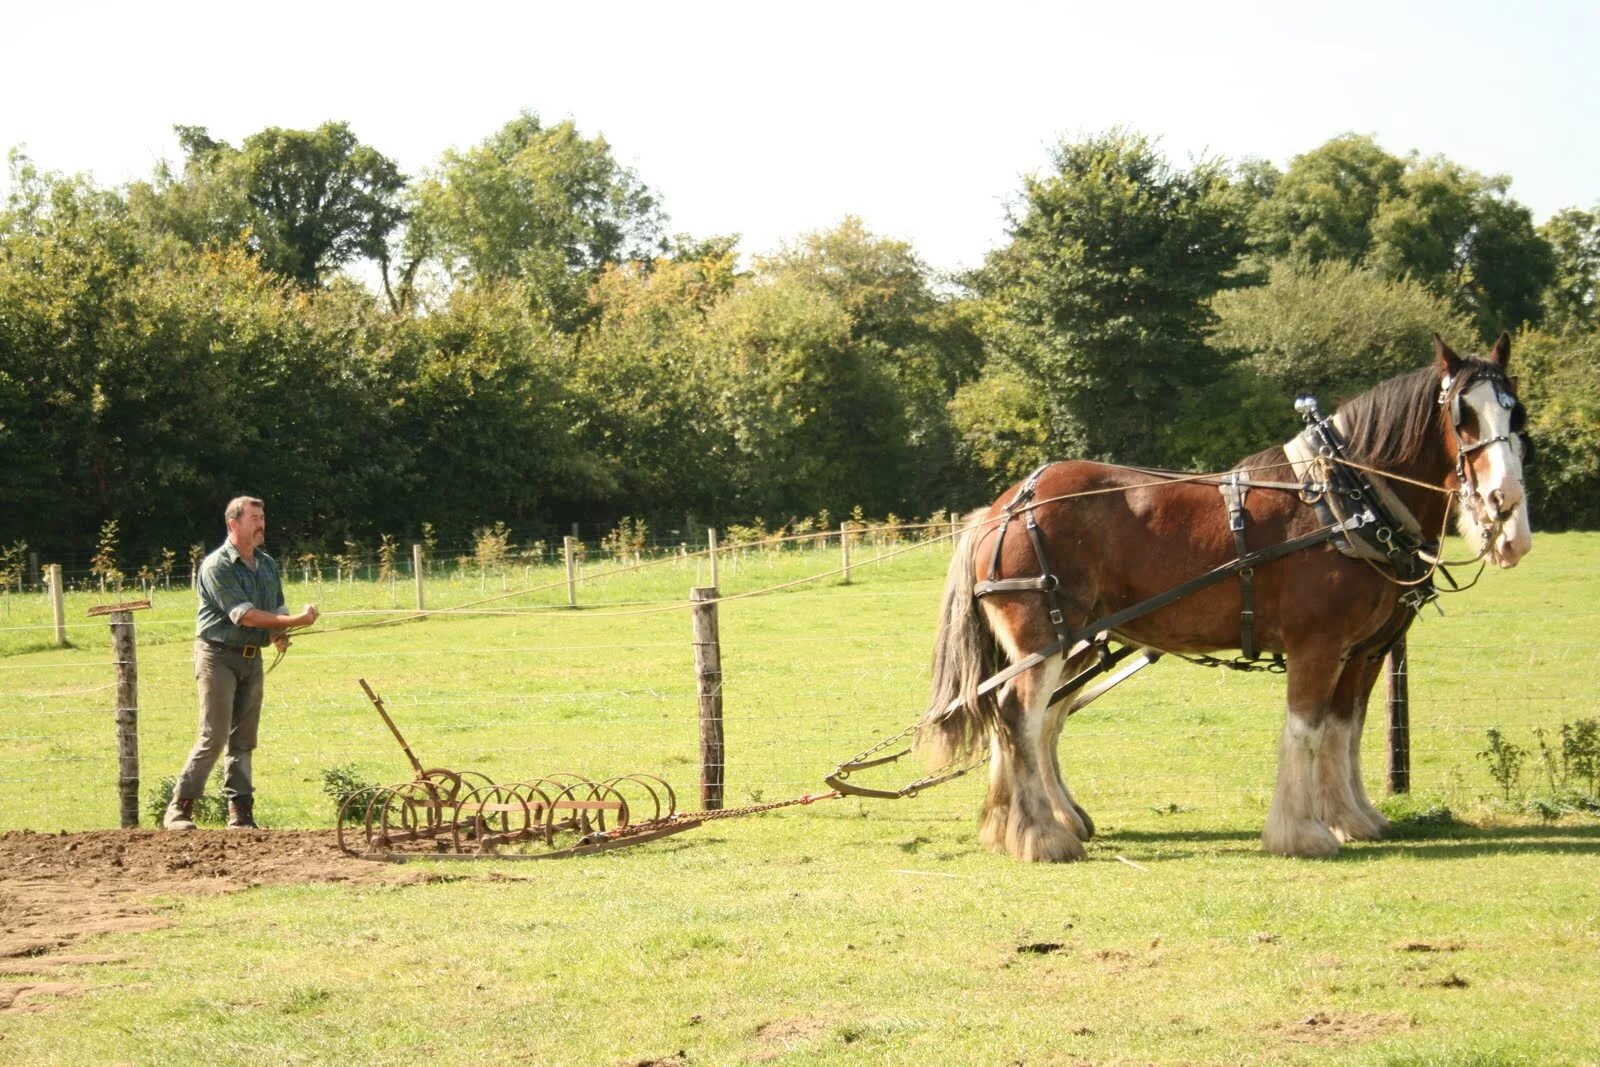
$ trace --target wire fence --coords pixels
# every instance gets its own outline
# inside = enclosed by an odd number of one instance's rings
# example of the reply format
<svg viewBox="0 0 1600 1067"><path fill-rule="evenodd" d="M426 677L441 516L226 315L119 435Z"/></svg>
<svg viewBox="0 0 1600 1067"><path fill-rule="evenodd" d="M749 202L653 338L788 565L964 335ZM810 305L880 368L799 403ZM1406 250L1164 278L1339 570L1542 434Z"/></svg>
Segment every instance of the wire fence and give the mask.
<svg viewBox="0 0 1600 1067"><path fill-rule="evenodd" d="M615 584L584 609L466 607L397 626L364 627L370 608L351 608L323 633L304 635L269 681L257 778L282 825L328 825L332 812L319 793L324 772L341 766L374 783L406 780L411 769L354 680L369 679L424 764L482 771L500 782L573 769L594 777L643 771L663 775L688 794L699 777L696 689L683 593L697 576L695 560L679 559L668 580L681 594L665 600L637 574L604 576ZM948 551L931 529L926 538L879 551L848 586L818 553L793 562L804 574L750 567L751 586L721 604L726 798L730 805L776 800L815 791L835 765L911 726L926 700L933 622ZM1524 750L1523 789L1555 771L1539 746L1555 752L1562 725L1600 715L1593 679L1600 675L1596 600L1579 594L1556 605L1515 600L1517 577L1504 577L1493 595L1483 587L1447 601L1452 619L1425 618L1412 630L1410 716L1413 791L1456 806L1502 792L1483 757L1488 729L1500 730ZM1165 661L1072 718L1062 739L1062 763L1078 798L1100 818L1136 822L1189 811L1263 812L1271 796L1284 694L1280 676L1244 675ZM113 714L116 663L88 640L75 650L31 652L0 659L0 828L115 825L118 767ZM178 770L194 737L191 618L137 615L140 743L145 791ZM978 772L909 803L932 818L971 818L984 777ZM1369 792L1382 794L1385 731L1382 684L1375 693L1362 753ZM872 772L886 786L905 784L921 772L909 759ZM103 622L72 623L75 639L106 632Z"/></svg>
<svg viewBox="0 0 1600 1067"><path fill-rule="evenodd" d="M770 532L762 521L719 528L697 525L652 536L641 523L624 520L619 527L596 538L555 536L517 542L503 523L468 539L415 541L383 535L378 541L344 542L342 550L269 549L287 574L311 584L409 582L416 578L411 546L421 547L423 577L481 584L512 581L562 563L569 544L578 565L589 568L627 568L708 556L710 539L729 560L751 552L773 553L851 544L875 549L951 529L953 512L925 520L847 518L836 525L814 519L795 519ZM144 594L181 591L191 586L199 559L221 542L219 538L206 543L165 550L144 563L117 562L114 546L104 560L87 553L56 553L47 558L23 544L0 545L0 596L45 593L49 564L61 565L65 589L103 594L126 590Z"/></svg>

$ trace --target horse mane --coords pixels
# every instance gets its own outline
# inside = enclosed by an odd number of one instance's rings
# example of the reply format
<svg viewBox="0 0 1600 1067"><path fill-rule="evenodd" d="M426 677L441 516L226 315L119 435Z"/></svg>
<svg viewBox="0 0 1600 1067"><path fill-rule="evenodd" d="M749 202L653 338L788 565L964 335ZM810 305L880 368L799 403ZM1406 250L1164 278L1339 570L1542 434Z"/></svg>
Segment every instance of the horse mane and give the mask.
<svg viewBox="0 0 1600 1067"><path fill-rule="evenodd" d="M1340 405L1337 410L1340 424L1347 434L1346 445L1352 457L1376 467L1391 469L1408 465L1417 459L1428 440L1440 413L1436 397L1439 380L1437 367L1431 363L1426 367L1386 380ZM1470 373L1458 376L1464 381Z"/></svg>

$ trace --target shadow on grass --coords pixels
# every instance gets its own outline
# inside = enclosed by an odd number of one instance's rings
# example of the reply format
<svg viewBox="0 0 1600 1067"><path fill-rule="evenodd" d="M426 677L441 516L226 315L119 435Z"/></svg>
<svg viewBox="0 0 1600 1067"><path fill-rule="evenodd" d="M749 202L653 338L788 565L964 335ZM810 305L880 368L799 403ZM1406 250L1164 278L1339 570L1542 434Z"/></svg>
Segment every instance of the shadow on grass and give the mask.
<svg viewBox="0 0 1600 1067"><path fill-rule="evenodd" d="M1482 828L1459 822L1423 827L1397 823L1398 833L1384 840L1347 845L1331 862L1366 862L1402 854L1425 859L1459 859L1512 855L1520 853L1600 855L1600 823L1569 825L1536 824ZM1103 849L1127 848L1135 859L1146 856L1140 846L1149 846L1148 858L1169 860L1219 852L1199 847L1205 845L1237 845L1244 851L1259 849L1259 832L1239 830L1205 831L1149 831L1117 830L1095 838Z"/></svg>
<svg viewBox="0 0 1600 1067"><path fill-rule="evenodd" d="M1521 853L1584 855L1600 855L1600 824L1558 825L1538 824L1481 828L1465 824L1455 824L1423 833L1416 832L1342 851L1339 858L1357 861L1376 859L1399 853L1426 859L1459 859L1513 855Z"/></svg>

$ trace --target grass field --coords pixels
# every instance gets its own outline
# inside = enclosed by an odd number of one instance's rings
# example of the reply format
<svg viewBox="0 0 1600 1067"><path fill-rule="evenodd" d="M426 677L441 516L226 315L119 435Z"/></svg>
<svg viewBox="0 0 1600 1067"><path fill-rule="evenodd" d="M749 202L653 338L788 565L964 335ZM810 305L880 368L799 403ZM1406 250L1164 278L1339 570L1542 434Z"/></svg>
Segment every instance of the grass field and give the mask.
<svg viewBox="0 0 1600 1067"><path fill-rule="evenodd" d="M366 888L322 884L173 900L174 928L98 939L124 961L81 970L90 991L59 1012L0 1018L0 1062L472 1062L503 1058L536 1063L1594 1063L1599 1059L1600 823L1577 815L1542 821L1523 802L1543 787L1534 731L1598 715L1600 535L1542 535L1527 562L1431 609L1411 635L1413 795L1384 803L1409 832L1319 863L1268 858L1257 849L1281 718L1281 680L1162 663L1073 719L1062 743L1067 775L1102 829L1083 865L1026 867L975 846L976 775L901 802L843 800L709 825L663 842L555 865L474 864L431 884ZM559 588L486 606L506 614L445 616L386 628L359 611L408 605L409 586L296 586L289 595L335 613L272 673L256 771L261 819L276 826L331 826L320 772L344 764L371 781L404 781L410 768L355 683L371 681L424 762L514 779L557 770L661 773L692 803L698 771L686 589L708 579L693 559L585 583L575 612ZM831 579L721 605L730 805L812 792L836 762L906 727L921 709L936 596L947 550L937 545L858 569L849 587ZM68 830L115 826L117 770L107 629L77 596L68 605L73 649L48 649L43 598L13 597L0 616L0 660L0 829ZM177 770L193 737L190 594L175 590L138 615L141 770L146 788ZM833 554L794 552L723 561L724 594L760 589L833 567ZM1508 803L1479 756L1490 726L1532 752ZM500 593L496 578L430 584L429 607L467 603ZM1383 729L1375 720L1363 755L1370 792L1382 795ZM515 573L510 590L554 576Z"/></svg>

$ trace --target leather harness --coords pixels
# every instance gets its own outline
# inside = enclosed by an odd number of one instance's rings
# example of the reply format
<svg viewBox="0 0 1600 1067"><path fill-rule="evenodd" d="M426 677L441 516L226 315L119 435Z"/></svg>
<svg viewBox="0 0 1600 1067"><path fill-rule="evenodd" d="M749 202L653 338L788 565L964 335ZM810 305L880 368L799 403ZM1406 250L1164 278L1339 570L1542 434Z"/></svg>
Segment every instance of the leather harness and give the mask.
<svg viewBox="0 0 1600 1067"><path fill-rule="evenodd" d="M1085 640L1106 655L1104 640L1111 630L1225 578L1237 575L1241 590L1240 661L1202 660L1247 668L1261 657L1256 643L1253 579L1256 566L1329 541L1345 556L1370 560L1391 569L1400 581L1413 586L1402 599L1414 612L1438 596L1430 577L1434 565L1425 555L1436 555L1439 545L1424 538L1417 520L1379 476L1370 476L1347 463L1343 431L1335 418L1322 418L1308 397L1297 405L1308 427L1283 447L1298 480L1291 482L1249 480L1241 470L1217 476L1237 557L1166 592L1073 630L1067 623L1058 597L1059 579L1050 569L1043 538L1035 516L1037 487L1050 462L1034 470L1002 509L986 578L975 583L974 596L1031 592L1041 594L1057 639L1052 645L1021 660L980 687L981 695L1053 654ZM1322 521L1317 531L1253 552L1248 547L1246 498L1251 487L1295 491ZM1040 572L1037 576L999 578L1005 533L1020 510ZM1144 468L1129 468L1154 476L1177 480L1196 480L1192 474ZM1274 669L1281 669L1282 655L1276 653Z"/></svg>

